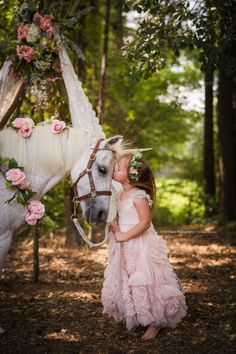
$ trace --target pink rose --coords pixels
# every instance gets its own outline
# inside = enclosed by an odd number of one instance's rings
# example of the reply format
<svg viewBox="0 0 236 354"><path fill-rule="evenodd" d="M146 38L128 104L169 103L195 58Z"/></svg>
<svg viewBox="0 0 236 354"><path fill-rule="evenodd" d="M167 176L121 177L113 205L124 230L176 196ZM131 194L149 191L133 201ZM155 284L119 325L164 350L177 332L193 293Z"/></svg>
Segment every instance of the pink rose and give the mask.
<svg viewBox="0 0 236 354"><path fill-rule="evenodd" d="M28 205L28 209L31 215L32 214L36 216L34 217L37 217L37 219L41 219L43 216L45 211L45 207L40 201L36 200L32 200Z"/></svg>
<svg viewBox="0 0 236 354"><path fill-rule="evenodd" d="M138 174L138 170L132 167L129 169L129 173L134 174Z"/></svg>
<svg viewBox="0 0 236 354"><path fill-rule="evenodd" d="M27 24L25 25L20 25L18 28L18 38L17 36L18 40L20 40L25 39L28 33L30 27L31 26Z"/></svg>
<svg viewBox="0 0 236 354"><path fill-rule="evenodd" d="M20 60L24 59L27 63L31 62L34 56L34 48L31 47L26 45L18 45L17 48L17 54Z"/></svg>
<svg viewBox="0 0 236 354"><path fill-rule="evenodd" d="M27 124L33 127L35 125L33 120L30 118L16 118L12 123L13 127L20 129L23 126Z"/></svg>
<svg viewBox="0 0 236 354"><path fill-rule="evenodd" d="M53 17L50 15L47 15L43 16L40 20L40 28L44 31L48 32L49 33L54 33L55 30L54 29L52 25L52 21Z"/></svg>
<svg viewBox="0 0 236 354"><path fill-rule="evenodd" d="M32 130L33 130L31 126L27 125L22 126L19 130L19 134L25 138L30 136L32 134Z"/></svg>
<svg viewBox="0 0 236 354"><path fill-rule="evenodd" d="M40 24L40 22L43 17L39 12L37 12L34 14L33 21L34 22L37 24Z"/></svg>
<svg viewBox="0 0 236 354"><path fill-rule="evenodd" d="M66 128L66 125L64 121L60 121L56 119L52 121L52 132L56 134L60 133L62 130Z"/></svg>
<svg viewBox="0 0 236 354"><path fill-rule="evenodd" d="M179 301L176 297L173 297L169 298L167 303L165 307L165 313L167 317L170 317L176 315L176 314L179 310L180 306L179 308Z"/></svg>
<svg viewBox="0 0 236 354"><path fill-rule="evenodd" d="M18 168L12 168L14 169L9 169L6 173L6 178L7 180L12 182L12 185L18 185L24 182L24 181L26 177L24 173Z"/></svg>
<svg viewBox="0 0 236 354"><path fill-rule="evenodd" d="M17 184L18 189L23 190L27 189L29 186L29 182L26 180L23 181L23 182L18 185Z"/></svg>
<svg viewBox="0 0 236 354"><path fill-rule="evenodd" d="M30 213L25 217L25 221L30 225L34 225L36 224L38 219L35 214L30 214Z"/></svg>

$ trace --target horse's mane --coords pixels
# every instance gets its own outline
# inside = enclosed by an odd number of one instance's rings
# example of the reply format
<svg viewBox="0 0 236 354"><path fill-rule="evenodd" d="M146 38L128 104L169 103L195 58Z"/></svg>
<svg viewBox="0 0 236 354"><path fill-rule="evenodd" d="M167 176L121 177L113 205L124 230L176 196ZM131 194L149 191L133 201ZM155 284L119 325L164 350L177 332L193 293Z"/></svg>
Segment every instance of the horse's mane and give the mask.
<svg viewBox="0 0 236 354"><path fill-rule="evenodd" d="M44 170L50 172L68 173L73 165L78 159L84 148L84 146L93 135L87 131L80 128L69 128L58 134L53 133L50 125L41 124L34 128L31 136L27 138L22 137L18 132L11 128L6 128L0 132L0 156L14 158L17 162L19 166L25 167L26 171L37 174L37 172Z"/></svg>

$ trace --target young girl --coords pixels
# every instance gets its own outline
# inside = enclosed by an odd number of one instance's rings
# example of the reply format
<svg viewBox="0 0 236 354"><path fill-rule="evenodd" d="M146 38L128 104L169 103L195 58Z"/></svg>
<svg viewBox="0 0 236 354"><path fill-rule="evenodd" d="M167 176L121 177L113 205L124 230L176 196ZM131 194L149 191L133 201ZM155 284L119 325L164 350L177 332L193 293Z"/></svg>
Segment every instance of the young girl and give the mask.
<svg viewBox="0 0 236 354"><path fill-rule="evenodd" d="M111 316L117 321L125 320L127 329L130 330L138 325L149 326L142 338L146 340L155 338L161 327L175 327L186 314L187 307L184 296L180 289L178 280L168 259L166 244L162 237L156 233L151 222L151 211L155 197L155 183L153 175L150 169L143 159L140 151L135 153L126 155L120 158L114 169L113 179L122 184L123 190L119 196L118 205L118 216L112 223L110 228L115 236L110 237L108 265L104 273L105 278L102 291L102 301L104 308L103 312Z"/></svg>

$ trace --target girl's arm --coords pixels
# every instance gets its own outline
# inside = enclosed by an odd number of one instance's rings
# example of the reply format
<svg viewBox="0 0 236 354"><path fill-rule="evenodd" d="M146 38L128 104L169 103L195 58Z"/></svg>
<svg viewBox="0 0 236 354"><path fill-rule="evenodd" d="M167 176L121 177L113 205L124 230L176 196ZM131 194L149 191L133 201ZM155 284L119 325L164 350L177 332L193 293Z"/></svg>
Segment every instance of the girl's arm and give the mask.
<svg viewBox="0 0 236 354"><path fill-rule="evenodd" d="M151 221L151 213L148 202L147 198L143 198L137 202L133 202L137 210L139 216L140 222L130 229L129 231L125 232L116 232L115 235L116 241L121 242L122 242L135 238L139 236L150 227Z"/></svg>

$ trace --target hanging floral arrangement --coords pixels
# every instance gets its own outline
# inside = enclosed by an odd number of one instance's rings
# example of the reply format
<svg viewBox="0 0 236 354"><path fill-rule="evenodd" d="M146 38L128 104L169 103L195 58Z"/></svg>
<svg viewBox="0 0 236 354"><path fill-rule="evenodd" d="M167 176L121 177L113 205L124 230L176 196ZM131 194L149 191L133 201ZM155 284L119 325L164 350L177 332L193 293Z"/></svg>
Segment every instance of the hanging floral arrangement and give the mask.
<svg viewBox="0 0 236 354"><path fill-rule="evenodd" d="M71 15L69 11L65 11L65 6L64 2L56 0L48 2L37 0L27 0L19 1L19 5L16 7L14 15L15 30L6 36L6 40L0 43L5 49L5 53L12 59L12 65L13 73L16 78L24 78L24 83L31 100L37 111L40 109L45 110L50 99L50 95L51 89L55 86L54 83L62 79L59 56L59 52L62 44L72 49L81 60L86 60L78 44L74 43L72 39L74 29L80 17L91 10L91 7L85 9L76 11Z"/></svg>
<svg viewBox="0 0 236 354"><path fill-rule="evenodd" d="M36 109L37 108L45 107L49 99L48 94L50 84L60 79L61 79L61 71L58 53L61 46L61 42L59 34L54 21L54 15L45 13L41 14L39 11L39 3L30 1L32 2L23 2L17 9L15 13L16 28L15 37L15 53L12 54L13 66L14 72L16 76L24 77L25 83L29 86L31 95L34 99Z"/></svg>
<svg viewBox="0 0 236 354"><path fill-rule="evenodd" d="M40 14L37 10L37 6L29 8L27 3L24 2L16 11L17 34L17 39L16 52L13 61L15 72L20 72L20 74L25 76L31 81L46 79L51 81L55 81L61 77L61 72L58 54L60 47L60 38L55 26L53 14Z"/></svg>

